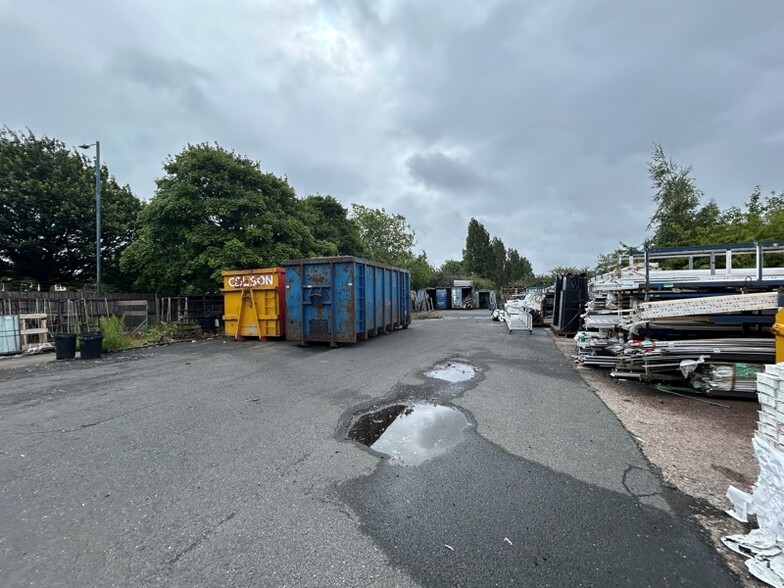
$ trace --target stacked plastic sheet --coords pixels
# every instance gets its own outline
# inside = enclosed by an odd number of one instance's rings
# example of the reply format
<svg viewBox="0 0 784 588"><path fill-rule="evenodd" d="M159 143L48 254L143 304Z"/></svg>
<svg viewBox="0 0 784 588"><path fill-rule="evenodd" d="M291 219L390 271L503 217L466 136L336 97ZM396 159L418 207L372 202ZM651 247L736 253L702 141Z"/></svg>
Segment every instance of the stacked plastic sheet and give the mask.
<svg viewBox="0 0 784 588"><path fill-rule="evenodd" d="M757 392L762 409L759 413L758 429L753 439L753 443L760 470L759 475L750 495L730 485L727 495L733 505L728 514L746 523L748 514L756 514L759 528L746 535L732 535L722 539L726 546L747 558L745 563L750 572L756 577L772 586L784 586L784 363L765 366L765 371L757 375Z"/></svg>

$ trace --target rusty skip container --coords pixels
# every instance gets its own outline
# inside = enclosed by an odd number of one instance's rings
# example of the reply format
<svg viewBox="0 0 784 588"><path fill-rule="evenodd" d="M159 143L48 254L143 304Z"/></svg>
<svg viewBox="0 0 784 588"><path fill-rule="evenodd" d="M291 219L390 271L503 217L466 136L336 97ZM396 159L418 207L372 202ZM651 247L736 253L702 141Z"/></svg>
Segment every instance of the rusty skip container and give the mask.
<svg viewBox="0 0 784 588"><path fill-rule="evenodd" d="M287 318L286 339L303 344L311 342L327 342L334 346L341 343L352 343L399 328L407 328L411 321L410 290L410 275L407 270L380 264L362 258L340 256L285 261Z"/></svg>
<svg viewBox="0 0 784 588"><path fill-rule="evenodd" d="M274 268L226 271L222 272L224 286L221 290L224 296L224 314L225 334L238 339L249 337L262 339L283 337L285 333L286 317L285 294L285 270L281 267Z"/></svg>

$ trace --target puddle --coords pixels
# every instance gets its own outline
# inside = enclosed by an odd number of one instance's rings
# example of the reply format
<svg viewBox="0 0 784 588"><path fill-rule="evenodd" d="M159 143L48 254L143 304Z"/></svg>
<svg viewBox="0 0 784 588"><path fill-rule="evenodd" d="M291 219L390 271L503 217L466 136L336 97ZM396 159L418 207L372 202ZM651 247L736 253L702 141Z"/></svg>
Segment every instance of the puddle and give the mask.
<svg viewBox="0 0 784 588"><path fill-rule="evenodd" d="M406 465L418 465L447 451L463 440L465 431L471 426L465 415L459 410L453 407L426 403L419 403L412 405L395 405L386 407L359 417L349 430L348 437L360 442L379 452L392 457L391 463Z"/></svg>
<svg viewBox="0 0 784 588"><path fill-rule="evenodd" d="M436 365L434 369L424 373L425 376L450 382L462 382L472 379L476 374L476 370L472 365L458 362L448 362Z"/></svg>

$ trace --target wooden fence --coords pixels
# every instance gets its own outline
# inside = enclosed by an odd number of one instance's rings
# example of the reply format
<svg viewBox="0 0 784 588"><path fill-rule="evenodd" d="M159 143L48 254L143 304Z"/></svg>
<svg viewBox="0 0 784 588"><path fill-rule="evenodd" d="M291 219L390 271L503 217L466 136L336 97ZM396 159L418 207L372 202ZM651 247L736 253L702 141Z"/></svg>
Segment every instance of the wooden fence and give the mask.
<svg viewBox="0 0 784 588"><path fill-rule="evenodd" d="M49 335L60 333L78 333L98 330L100 317L113 316L122 317L128 330L137 331L152 323L190 322L203 325L214 325L214 321L223 316L223 296L211 294L182 296L163 296L155 294L123 293L110 293L99 295L71 291L61 292L5 292L0 292L0 353L24 351L32 347L46 343Z"/></svg>

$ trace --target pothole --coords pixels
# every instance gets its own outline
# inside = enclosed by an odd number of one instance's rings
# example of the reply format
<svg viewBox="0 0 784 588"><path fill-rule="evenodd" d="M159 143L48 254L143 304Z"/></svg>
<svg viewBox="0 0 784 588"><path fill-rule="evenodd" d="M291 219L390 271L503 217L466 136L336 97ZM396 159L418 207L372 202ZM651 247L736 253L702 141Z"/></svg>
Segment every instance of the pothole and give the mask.
<svg viewBox="0 0 784 588"><path fill-rule="evenodd" d="M424 373L425 376L454 383L467 381L473 378L476 374L476 368L470 364L459 362L451 362L451 361L436 365L432 370Z"/></svg>
<svg viewBox="0 0 784 588"><path fill-rule="evenodd" d="M392 458L389 463L414 466L444 453L462 441L471 425L464 413L454 407L421 402L411 405L400 404L384 407L356 418L349 430L348 437Z"/></svg>

